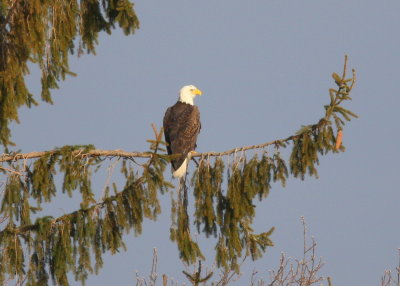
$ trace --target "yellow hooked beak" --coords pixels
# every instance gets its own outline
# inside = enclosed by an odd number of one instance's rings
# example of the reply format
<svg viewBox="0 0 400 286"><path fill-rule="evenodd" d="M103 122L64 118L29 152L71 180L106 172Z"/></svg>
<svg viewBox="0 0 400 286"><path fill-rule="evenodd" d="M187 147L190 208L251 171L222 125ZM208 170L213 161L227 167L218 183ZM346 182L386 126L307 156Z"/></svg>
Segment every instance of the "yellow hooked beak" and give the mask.
<svg viewBox="0 0 400 286"><path fill-rule="evenodd" d="M202 91L198 89L194 89L193 91L192 89L192 93L195 95L200 95L201 96L202 95Z"/></svg>

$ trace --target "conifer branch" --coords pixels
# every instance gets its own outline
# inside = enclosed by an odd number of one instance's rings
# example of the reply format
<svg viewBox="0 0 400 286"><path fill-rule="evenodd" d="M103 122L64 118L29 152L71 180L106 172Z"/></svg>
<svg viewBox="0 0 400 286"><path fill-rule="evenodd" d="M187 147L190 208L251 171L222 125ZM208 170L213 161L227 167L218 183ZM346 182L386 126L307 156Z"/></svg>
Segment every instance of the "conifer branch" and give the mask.
<svg viewBox="0 0 400 286"><path fill-rule="evenodd" d="M94 214L99 215L101 209L103 209L106 205L115 201L119 199L128 191L130 191L143 182L143 177L139 177L132 185L126 187L124 190L99 202L94 204L87 208L77 210L67 214L65 214L56 218L51 219L50 223L53 227L58 224L68 223L79 215L84 214ZM12 229L8 228L4 229L5 230L0 231L0 237L3 232L10 232L16 235L23 235L31 231L37 231L40 226L41 221L33 224L20 226Z"/></svg>
<svg viewBox="0 0 400 286"><path fill-rule="evenodd" d="M11 269L0 270L0 281L3 272L13 276L25 273L23 243L29 244L29 251L33 251L28 273L29 279L35 279L37 273L50 273L58 285L67 285L66 272L73 271L77 280L84 281L89 273L93 273L88 247L92 247L95 259L95 273L102 265L102 253L107 250L113 253L124 247L122 233L131 229L140 235L144 218L155 219L161 211L157 192L163 193L174 186L164 178L165 169L170 159L177 155L166 155L163 148L166 143L162 141L162 128L159 132L153 125L155 140L148 140L150 147L148 152L129 152L121 150L100 150L91 145L66 146L43 152L0 154L0 171L7 174L0 214L9 217L7 225L0 233L0 253L3 248L14 255L0 256L0 264L13 265ZM256 213L254 201L257 197L261 200L268 196L272 182L280 182L284 186L289 173L304 180L306 174L317 176L318 157L329 152L345 151L341 143L342 129L346 122L357 115L341 106L342 102L351 99L349 95L355 83L355 73L353 69L353 77L347 80L345 70L342 76L331 74L338 88L329 90L330 102L325 107L325 114L316 124L303 126L298 132L286 138L255 145L240 147L221 152L194 153L191 157L202 157L191 179L195 204L194 221L198 231L210 236L219 237L215 247L217 266L239 274L239 258L245 255L257 260L273 244L270 238L274 228L256 235L251 226ZM174 224L170 231L170 239L177 243L181 259L190 265L203 257L201 249L190 237L189 216L187 209L187 197L181 191L178 202L172 201L172 219ZM57 192L54 176L59 172L64 178L61 189L70 195L77 190L82 194L80 209L56 218L44 216L31 223L30 213L36 213L43 201L50 202ZM104 158L121 158L121 174L126 177L125 187L120 191L114 183L114 195L109 196L110 186L106 186L103 198L98 202L94 201L95 194L91 187L91 173L100 167ZM244 151L262 149L268 146L276 146L273 156L264 151L261 157L257 153L248 159ZM279 149L287 147L290 142L292 149L288 166ZM238 152L245 154L225 166L222 156L229 156ZM59 251L58 260L48 260L52 251ZM134 158L144 159L142 164L137 164ZM54 272L55 267L59 267L64 271ZM31 206L34 199L39 207ZM226 188L221 185L226 177ZM67 265L76 265L69 271ZM201 282L200 275L193 280ZM216 160L203 160L213 156ZM27 164L26 160L33 160L33 164ZM336 136L332 125L336 125ZM132 167L132 161L139 166ZM345 57L345 69L348 63Z"/></svg>
<svg viewBox="0 0 400 286"><path fill-rule="evenodd" d="M343 123L334 112L338 112L348 120L352 117L357 117L357 115L346 109L339 106L343 101L351 99L349 95L353 88L356 81L356 74L354 68L352 71L352 77L349 79L346 78L347 63L348 59L346 54L343 73L341 77L334 72L332 76L338 86L338 90L330 89L330 93L331 101L329 105L325 106L326 112L325 116L315 124L307 126L303 131L285 138L254 145L238 147L229 150L218 152L213 151L200 153L194 152L191 157L220 157L250 150L261 149L273 145L277 147L285 146L289 142L301 138L304 134L312 132L329 124L332 115L339 131L342 127ZM156 128L153 124L152 127L156 136L156 140L150 140L151 143L155 143L157 149L153 152L131 152L118 149L116 150L109 150L93 149L87 152L83 152L83 150L77 150L72 153L73 156L82 157L117 157L130 159L135 158L151 158L157 154L159 144L166 144L161 140L162 130L158 134ZM0 155L0 162L10 162L14 161L39 158L47 155L51 155L59 150L54 150L38 152L4 154Z"/></svg>
<svg viewBox="0 0 400 286"><path fill-rule="evenodd" d="M103 150L99 149L91 150L85 153L81 149L73 152L72 155L78 157L108 157L113 158L111 157L132 158L151 158L154 153L150 152L130 152L118 149L116 150ZM55 149L56 150L33 152L26 153L4 154L0 154L0 162L9 162L30 159L35 159L40 158L46 155L51 155L59 151Z"/></svg>
<svg viewBox="0 0 400 286"><path fill-rule="evenodd" d="M83 152L83 149L79 149L72 153L73 156L85 158L86 157L94 157L92 158L101 157L112 158L116 157L128 159L137 158L151 158L158 154L154 152L132 152L126 151L119 149L115 150L111 150L95 149L88 152ZM238 147L228 150L220 152L211 151L209 152L198 153L196 152L191 155L191 157L199 157L203 158L208 157L220 157L240 152L257 149L261 149L272 145L277 146L281 146L299 137L301 135L293 135L283 139L279 139L267 142L260 144ZM55 149L55 150L31 152L27 153L20 153L0 154L0 162L15 162L21 160L33 159L37 159L47 155L51 155L57 152L59 150ZM313 129L322 124L320 123L313 125Z"/></svg>
<svg viewBox="0 0 400 286"><path fill-rule="evenodd" d="M302 135L292 135L288 137L283 139L279 139L267 142L260 144L238 147L224 151L220 152L214 152L214 151L199 153L196 152L191 155L191 157L202 157L200 158L209 157L220 157L230 155L236 153L250 150L261 149L272 145L278 147L283 145L300 137ZM107 157L111 158L116 157L124 158L128 159L133 158L151 158L158 153L150 152L133 152L125 151L120 149L114 150L109 150L95 149L85 153L80 150L73 151L73 155L77 157ZM46 155L50 155L57 152L57 150L49 150L51 151L29 152L30 153L2 154L0 156L0 162L9 162L21 160L32 159L36 159L42 157ZM311 131L327 123L325 120L320 120L320 122L311 126Z"/></svg>
<svg viewBox="0 0 400 286"><path fill-rule="evenodd" d="M110 34L117 24L126 34L133 34L139 27L139 21L132 3L128 0L117 0L71 1L67 0L49 1L32 1L15 0L11 1L1 1L0 30L0 98L0 145L3 145L6 151L8 146L15 146L11 139L11 131L9 126L12 121L19 123L18 110L23 104L30 108L37 103L25 82L25 77L29 72L28 63L37 64L41 71L41 98L44 102L52 103L51 91L58 88L58 84L65 79L67 75L75 75L69 68L69 55L77 51L80 55L84 48L88 53L94 53L98 42L99 32L104 31ZM79 41L79 47L74 48L76 39Z"/></svg>
<svg viewBox="0 0 400 286"><path fill-rule="evenodd" d="M125 151L120 149L114 150L109 150L95 149L85 153L81 149L73 152L72 154L73 156L85 158L86 157L105 157L110 158L117 157L129 159L136 158L151 158L157 154L153 152L133 152ZM277 146L281 146L301 136L299 135L293 135L283 139L279 139L260 144L238 147L228 150L220 152L214 152L214 151L199 153L193 153L190 157L199 157L203 158L208 157L220 157L233 154L239 152L257 149L261 149L272 145ZM0 154L0 162L10 162L29 159L35 159L40 158L47 155L51 155L57 152L56 148L55 150L25 153L5 154ZM316 124L311 128L315 128L324 123L322 121L321 123Z"/></svg>
<svg viewBox="0 0 400 286"><path fill-rule="evenodd" d="M100 213L98 212L109 204L121 199L127 192L131 192L134 188L135 189L146 181L146 177L142 176L131 183L126 185L124 189L112 196L106 197L101 201L91 205L91 206L86 208L82 208L76 211L60 216L51 220L51 225L53 226L60 223L64 223L70 221L78 215L83 213L87 214ZM4 230L0 231L0 238L3 232L11 232L15 234L23 235L29 231L36 231L40 226L41 221L36 223L28 225L24 225L12 229L8 228ZM146 169L150 169L155 162L152 156L148 156L151 158L146 165ZM23 174L18 173L19 176Z"/></svg>
<svg viewBox="0 0 400 286"><path fill-rule="evenodd" d="M116 157L128 159L137 158L151 158L158 154L157 153L151 152L133 152L125 151L120 149L114 150L109 150L95 149L88 152L84 152L80 148L72 153L73 156L85 158L86 157L102 157L111 158ZM238 147L228 150L220 152L214 152L214 151L199 153L196 152L191 155L191 157L203 157L201 158L210 157L220 157L233 154L239 152L257 149L261 149L272 145L277 146L281 146L299 137L301 135L293 135L283 139L279 139L260 144ZM37 159L47 155L51 155L57 152L57 149L53 150L23 153L0 154L0 162L15 162L21 160L33 159ZM313 129L322 124L320 123L313 125Z"/></svg>
<svg viewBox="0 0 400 286"><path fill-rule="evenodd" d="M349 99L348 95L353 87L356 79L354 69L352 79L345 79L347 62L347 55L345 61L345 69L340 79L334 72L333 77L338 85L339 89L334 99L332 98L330 106L326 108L326 116L316 124L306 127L305 132L301 132L283 139L274 140L269 142L253 145L234 148L223 152L213 152L195 153L191 157L219 157L249 150L259 149L273 145L278 147L283 146L287 143L301 138L305 133L309 133L328 124L334 108L344 100ZM99 157L118 157L127 159L138 158L151 158L144 167L148 168L153 163L153 159L158 156L165 158L169 157L157 153L159 149L159 144L166 144L161 141L162 129L158 133L154 125L152 125L155 134L156 140L149 140L154 146L152 152L128 152L120 149L114 150L88 149L77 149L71 152L72 156L80 159L88 157L98 158ZM21 160L34 159L40 158L46 156L50 156L60 151L58 149L48 151L24 153L18 153L4 154L0 155L0 162L13 162ZM89 209L102 208L106 202L104 201L93 205L88 208L83 211L88 211ZM65 215L53 220L53 224L62 221L67 217L76 214L74 211L73 213ZM20 227L17 233L23 232L36 228L32 225L30 226L24 226ZM1 166L0 169L22 176L23 173ZM105 199L108 201L116 199L118 195ZM139 184L144 177L140 177L136 184ZM350 87L345 83L351 82ZM343 93L345 96L337 96Z"/></svg>
<svg viewBox="0 0 400 286"><path fill-rule="evenodd" d="M250 150L261 149L272 145L277 146L281 146L290 141L298 137L298 135L293 135L283 139L279 139L264 143L260 144L246 146L234 148L226 151L220 152L216 152L210 151L212 152L197 153L192 155L192 157L203 157L201 158L210 157L220 157L229 155Z"/></svg>

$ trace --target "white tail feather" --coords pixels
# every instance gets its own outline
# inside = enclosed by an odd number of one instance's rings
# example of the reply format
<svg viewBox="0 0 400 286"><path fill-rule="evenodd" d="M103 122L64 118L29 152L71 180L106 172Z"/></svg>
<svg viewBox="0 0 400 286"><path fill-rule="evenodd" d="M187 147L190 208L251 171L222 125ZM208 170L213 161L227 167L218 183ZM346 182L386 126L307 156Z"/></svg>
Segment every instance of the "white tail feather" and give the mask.
<svg viewBox="0 0 400 286"><path fill-rule="evenodd" d="M187 157L184 162L182 164L177 170L173 172L173 176L177 178L181 178L186 175L187 163Z"/></svg>

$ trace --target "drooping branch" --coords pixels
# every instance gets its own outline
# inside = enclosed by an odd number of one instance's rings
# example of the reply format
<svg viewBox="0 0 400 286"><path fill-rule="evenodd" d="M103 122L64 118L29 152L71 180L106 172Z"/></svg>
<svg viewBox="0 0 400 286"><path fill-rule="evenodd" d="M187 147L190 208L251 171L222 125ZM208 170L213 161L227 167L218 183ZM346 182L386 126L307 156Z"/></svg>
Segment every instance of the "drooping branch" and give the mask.
<svg viewBox="0 0 400 286"><path fill-rule="evenodd" d="M154 125L153 128L156 140L148 140L151 141L150 151L142 153L144 158L150 158L142 165L143 169L142 175L139 178L134 175L132 170L128 170L124 166L124 172L127 179L124 189L114 195L105 197L99 202L92 203L91 206L83 207L79 210L51 220L52 225L65 221L68 218L74 217L81 212L88 213L102 209L109 204L121 199L126 193L132 192L132 189L139 188L139 187L143 188L142 184L151 184L152 179L157 178L157 184L160 189L171 187L170 183L166 182L161 178L166 164L165 160L156 156L157 152L159 152L162 133L161 129L158 133ZM93 150L95 152L85 151L91 147L89 146L82 152L83 149L78 149L69 153L77 157L76 159L80 160L86 157L94 156L97 157L104 153L111 154L115 154L112 156L117 156L124 157L122 152L118 150L113 151ZM25 225L15 229L15 233L23 233L30 230L34 230L38 227L37 223L32 225ZM0 168L15 175L23 176L23 174L4 167L0 166ZM58 149L49 155L49 153L43 154L39 157L47 155L50 157L54 154L58 153L63 149ZM42 152L34 152L30 154L39 153L44 153ZM72 170L68 172L76 172L76 170ZM127 156L126 158L131 158L131 156ZM31 185L35 185L34 181ZM71 161L66 163L71 164ZM72 179L68 179L69 182ZM130 154L132 153L124 152Z"/></svg>
<svg viewBox="0 0 400 286"><path fill-rule="evenodd" d="M79 188L86 188L87 197L91 198L90 181L87 175L80 179L80 169L75 167L85 161L80 157L68 160L75 151L69 147L60 149L52 156L47 156L37 160L44 160L31 171L26 171L29 183L23 182L14 174L7 183L0 211L11 215L6 227L0 231L0 253L19 253L17 258L13 255L0 255L0 265L10 265L9 269L0 268L0 285L2 282L3 272L7 272L11 278L22 273L27 273L28 279L33 285L47 285L48 278L47 271L51 276L56 285L69 285L68 278L65 274L69 270L75 274L75 279L83 282L89 273L97 272L102 265L102 255L106 250L114 253L120 249L125 247L122 235L133 229L137 236L141 233L144 218L155 220L161 210L157 194L158 190L165 191L171 187L170 183L164 180L163 175L167 162L161 158L152 155L142 166L143 171L140 175L130 167L123 165L123 172L126 177L125 187L120 191L114 188L115 194L110 196L107 194L98 202L85 203L85 197L80 208L76 211L55 218L48 216L37 218L34 223L30 223L30 219L23 217L23 213L30 213L22 208L28 203L28 196L21 197L21 193L26 194L31 191L32 198L36 198L53 184L45 180L51 180L52 166L56 161L69 179L64 179L64 185L79 181ZM23 243L29 244L32 259L27 272L25 272ZM148 153L156 154L159 150L159 144L152 143ZM56 251L62 258L53 259L51 251ZM76 263L78 267L68 270L71 263ZM162 133L156 133L156 142L161 138ZM94 165L88 165L84 173L91 172L87 169ZM91 259L95 259L94 270L92 266ZM85 152L87 154L91 146L87 146ZM36 186L39 181L41 185L37 191ZM90 248L93 252L94 256L89 255ZM42 169L47 166L49 173ZM72 165L72 169L66 169L68 165ZM40 169L43 174L35 174ZM20 213L13 209L21 209ZM15 223L21 221L20 226Z"/></svg>

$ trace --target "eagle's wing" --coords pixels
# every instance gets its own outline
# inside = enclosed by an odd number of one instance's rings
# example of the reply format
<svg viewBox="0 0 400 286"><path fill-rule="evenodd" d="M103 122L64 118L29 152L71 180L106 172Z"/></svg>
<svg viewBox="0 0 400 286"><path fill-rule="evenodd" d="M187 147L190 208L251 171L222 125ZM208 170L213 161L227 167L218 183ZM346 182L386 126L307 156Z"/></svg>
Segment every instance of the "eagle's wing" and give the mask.
<svg viewBox="0 0 400 286"><path fill-rule="evenodd" d="M199 107L178 102L178 103L166 110L163 122L166 142L168 143L167 149L169 154L183 154L171 162L174 170L177 170L185 160L189 152L195 150L197 138L201 128Z"/></svg>

